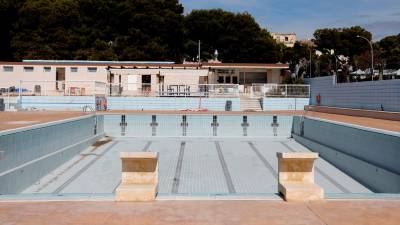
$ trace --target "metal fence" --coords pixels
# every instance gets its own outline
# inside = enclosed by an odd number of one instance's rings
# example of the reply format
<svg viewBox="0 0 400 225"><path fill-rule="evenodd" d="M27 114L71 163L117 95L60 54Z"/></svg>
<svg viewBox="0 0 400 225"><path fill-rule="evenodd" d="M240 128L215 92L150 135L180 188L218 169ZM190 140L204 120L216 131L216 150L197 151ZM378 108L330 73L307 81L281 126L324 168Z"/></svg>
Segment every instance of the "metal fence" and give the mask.
<svg viewBox="0 0 400 225"><path fill-rule="evenodd" d="M310 96L310 85L296 85L276 84L253 84L250 89L250 96L254 98L267 97L293 98L309 98Z"/></svg>
<svg viewBox="0 0 400 225"><path fill-rule="evenodd" d="M233 84L164 84L142 83L129 83L113 84L101 82L89 81L21 81L19 85L6 90L7 94L17 96L93 96L97 95L133 97L146 97L150 96L155 97L239 97L239 85Z"/></svg>
<svg viewBox="0 0 400 225"><path fill-rule="evenodd" d="M239 85L223 84L160 84L138 83L127 83L125 84L107 84L107 95L114 96L142 96L165 97L239 97Z"/></svg>
<svg viewBox="0 0 400 225"><path fill-rule="evenodd" d="M92 81L20 81L19 87L12 87L10 90L13 95L34 96L87 96L102 95L106 94L106 83L102 82Z"/></svg>

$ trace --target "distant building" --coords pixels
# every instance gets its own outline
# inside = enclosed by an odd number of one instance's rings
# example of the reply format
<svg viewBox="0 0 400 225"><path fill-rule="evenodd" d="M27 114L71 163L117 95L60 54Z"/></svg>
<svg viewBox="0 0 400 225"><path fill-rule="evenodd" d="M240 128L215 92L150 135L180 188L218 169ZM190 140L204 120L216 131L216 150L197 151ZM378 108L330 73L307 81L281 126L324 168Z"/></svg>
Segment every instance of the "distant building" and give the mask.
<svg viewBox="0 0 400 225"><path fill-rule="evenodd" d="M272 37L279 43L281 43L285 45L287 47L293 47L297 39L295 33L273 33L275 32L271 33Z"/></svg>

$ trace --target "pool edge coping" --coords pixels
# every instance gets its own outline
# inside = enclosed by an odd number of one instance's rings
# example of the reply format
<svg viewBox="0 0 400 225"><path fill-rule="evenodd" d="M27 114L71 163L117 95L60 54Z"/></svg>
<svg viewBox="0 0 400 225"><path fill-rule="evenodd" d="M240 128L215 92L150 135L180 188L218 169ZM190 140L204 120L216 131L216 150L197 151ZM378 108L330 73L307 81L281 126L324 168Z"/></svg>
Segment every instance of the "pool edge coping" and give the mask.
<svg viewBox="0 0 400 225"><path fill-rule="evenodd" d="M159 194L156 199L156 201L283 201L282 197L277 193L260 193L256 194L214 194L179 194L175 195L165 194ZM111 193L107 194L61 194L57 195L51 194L35 194L13 195L0 195L0 203L17 202L75 202L98 201L115 201L115 195ZM336 193L327 193L323 201L342 201L340 200L361 201L377 200L386 201L400 201L400 194L374 193L354 193L348 194Z"/></svg>
<svg viewBox="0 0 400 225"><path fill-rule="evenodd" d="M43 123L35 124L27 126L16 128L9 129L3 130L0 131L0 136L7 135L14 133L22 132L35 129L38 129L51 126L60 124L65 123L77 121L83 119L90 118L94 116L99 116L96 114L89 114L87 115L83 115L75 117L64 119L47 122Z"/></svg>

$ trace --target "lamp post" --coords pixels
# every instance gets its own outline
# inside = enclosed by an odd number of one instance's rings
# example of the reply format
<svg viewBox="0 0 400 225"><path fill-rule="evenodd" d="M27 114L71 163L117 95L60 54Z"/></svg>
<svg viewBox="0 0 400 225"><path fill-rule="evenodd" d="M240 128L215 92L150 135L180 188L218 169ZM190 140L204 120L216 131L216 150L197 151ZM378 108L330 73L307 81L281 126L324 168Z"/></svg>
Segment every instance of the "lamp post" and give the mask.
<svg viewBox="0 0 400 225"><path fill-rule="evenodd" d="M371 67L372 71L371 74L372 78L371 79L373 82L374 72L374 57L373 48L372 41L371 41L368 39L362 36L358 35L356 36L359 38L361 38L365 40L369 43L371 51Z"/></svg>
<svg viewBox="0 0 400 225"><path fill-rule="evenodd" d="M312 52L311 48L309 48L310 56L310 65L309 78L311 78L312 72Z"/></svg>
<svg viewBox="0 0 400 225"><path fill-rule="evenodd" d="M201 40L199 40L198 43L198 63L200 66L201 62Z"/></svg>

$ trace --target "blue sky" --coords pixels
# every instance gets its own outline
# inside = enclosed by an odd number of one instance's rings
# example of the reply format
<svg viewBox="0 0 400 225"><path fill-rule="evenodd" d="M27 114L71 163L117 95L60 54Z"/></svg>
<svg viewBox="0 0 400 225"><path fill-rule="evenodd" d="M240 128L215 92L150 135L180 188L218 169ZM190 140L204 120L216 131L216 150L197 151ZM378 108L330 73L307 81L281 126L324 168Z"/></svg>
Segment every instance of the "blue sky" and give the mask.
<svg viewBox="0 0 400 225"><path fill-rule="evenodd" d="M385 36L400 33L400 0L181 0L186 12L187 13L194 9L198 9L221 8L225 10L236 12L242 12L246 11L252 14L260 25L272 32L293 32L297 33L299 39L311 38L315 29L330 27L346 27L356 25L360 25L373 33L373 39L378 40Z"/></svg>

